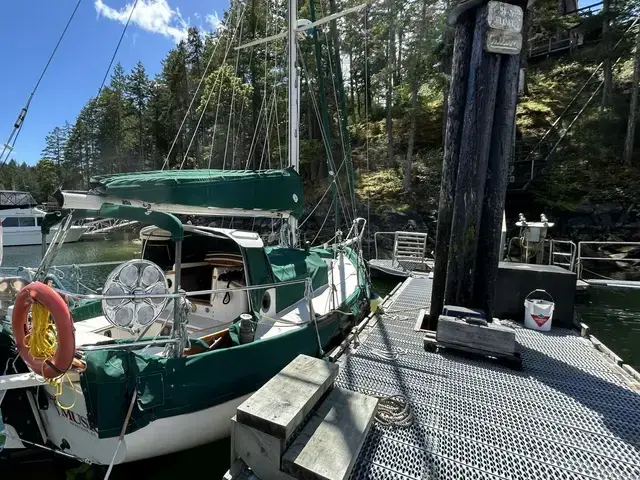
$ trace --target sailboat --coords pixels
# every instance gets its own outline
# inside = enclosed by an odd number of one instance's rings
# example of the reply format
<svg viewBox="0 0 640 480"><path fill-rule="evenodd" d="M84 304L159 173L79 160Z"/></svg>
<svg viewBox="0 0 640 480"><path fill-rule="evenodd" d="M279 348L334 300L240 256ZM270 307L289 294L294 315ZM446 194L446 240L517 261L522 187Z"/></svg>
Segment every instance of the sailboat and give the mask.
<svg viewBox="0 0 640 480"><path fill-rule="evenodd" d="M31 282L17 293L10 325L0 323L0 367L8 367L0 384L10 386L0 391L8 451L15 448L44 447L85 462L112 465L163 455L228 437L231 419L238 405L300 353L320 357L368 312L371 288L361 251L365 220L357 217L344 235L338 230L335 242L314 247L300 244L298 222L303 210L303 192L299 169L299 73L296 67L296 34L301 28L297 20L297 2L289 1L288 53L289 57L289 168L277 170L248 171L210 170L169 170L93 177L90 190L84 193L59 191L56 196L61 211L46 214L41 231L47 235L56 224L57 232ZM73 221L88 217L134 221L148 225L141 230L142 257L116 266L98 294L79 294L58 289L49 271ZM280 246L266 247L257 232L183 224L176 215L279 219L282 225ZM57 334L58 349L45 358L34 358L34 346L42 335ZM39 303L39 294L52 315L37 313L30 303ZM61 295L69 304L60 306ZM69 329L67 314L74 324Z"/></svg>

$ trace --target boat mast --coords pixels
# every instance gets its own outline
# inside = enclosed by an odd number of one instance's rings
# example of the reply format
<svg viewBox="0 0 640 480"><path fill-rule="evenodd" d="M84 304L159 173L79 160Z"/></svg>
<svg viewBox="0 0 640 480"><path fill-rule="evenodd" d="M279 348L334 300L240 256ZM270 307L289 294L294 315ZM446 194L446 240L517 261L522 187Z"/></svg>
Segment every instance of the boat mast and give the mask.
<svg viewBox="0 0 640 480"><path fill-rule="evenodd" d="M297 24L297 0L289 0L288 45L289 60L288 73L288 154L289 166L299 173L300 169L299 154L299 83L300 79L299 72L297 65L297 46L296 42ZM296 246L298 242L298 228L297 219L290 215L289 220L289 225L291 233L291 246Z"/></svg>

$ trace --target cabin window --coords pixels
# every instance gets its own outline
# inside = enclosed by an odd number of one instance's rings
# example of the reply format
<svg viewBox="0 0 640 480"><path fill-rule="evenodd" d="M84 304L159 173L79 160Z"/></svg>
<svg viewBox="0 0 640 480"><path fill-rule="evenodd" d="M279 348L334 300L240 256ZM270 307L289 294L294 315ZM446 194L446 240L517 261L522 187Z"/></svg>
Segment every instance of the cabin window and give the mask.
<svg viewBox="0 0 640 480"><path fill-rule="evenodd" d="M42 225L43 219L45 217L36 217L37 226L40 227Z"/></svg>
<svg viewBox="0 0 640 480"><path fill-rule="evenodd" d="M20 217L19 220L19 226L22 227L32 227L36 226L35 218L33 217Z"/></svg>
<svg viewBox="0 0 640 480"><path fill-rule="evenodd" d="M3 219L2 223L3 227L18 227L19 225L19 218L17 217L7 217Z"/></svg>

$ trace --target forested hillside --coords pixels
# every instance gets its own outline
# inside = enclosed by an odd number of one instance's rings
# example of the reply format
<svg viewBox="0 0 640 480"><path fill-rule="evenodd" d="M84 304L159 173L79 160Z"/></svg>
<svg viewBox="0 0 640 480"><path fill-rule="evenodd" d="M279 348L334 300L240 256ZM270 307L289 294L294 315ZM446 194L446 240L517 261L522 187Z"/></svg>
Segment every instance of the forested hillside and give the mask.
<svg viewBox="0 0 640 480"><path fill-rule="evenodd" d="M279 168L287 164L286 39L236 49L241 45L285 31L286 3L272 0L232 1L217 32L189 31L188 39L169 51L158 74L151 79L140 62L130 72L116 64L99 96L89 99L76 118L54 129L47 137L40 163L30 168L16 158L1 167L1 187L31 190L41 202L59 185L71 189L86 188L91 175L166 168ZM432 222L438 196L442 155L442 122L449 77L452 34L444 19L452 5L446 0L377 0L367 8L299 36L299 65L301 72L301 172L307 187L307 203L312 204L325 192L333 169L344 184L350 161L355 169L357 205L370 204L372 214L410 213L422 223ZM565 15L554 0L537 1L526 15L522 67L528 72L519 105L517 142L541 139L596 65L603 61L604 88L575 123L567 125L562 144L542 167L527 193L527 201L535 203L535 208L563 214L587 203L610 202L631 207L638 195L635 139L629 144L630 100L637 91L640 69L634 61L635 27L627 32L634 2L605 3L590 21L602 30L601 36L563 54L527 63L527 47L582 21L574 14ZM355 1L311 0L300 2L300 17L311 21L359 4Z"/></svg>

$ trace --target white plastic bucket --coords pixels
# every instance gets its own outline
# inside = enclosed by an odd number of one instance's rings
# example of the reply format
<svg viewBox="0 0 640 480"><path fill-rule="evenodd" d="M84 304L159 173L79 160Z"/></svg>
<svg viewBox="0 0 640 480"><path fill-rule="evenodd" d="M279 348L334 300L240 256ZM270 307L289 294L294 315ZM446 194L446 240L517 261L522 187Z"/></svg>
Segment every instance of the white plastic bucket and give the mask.
<svg viewBox="0 0 640 480"><path fill-rule="evenodd" d="M525 311L524 318L525 327L535 330L544 331L548 331L551 329L553 313L555 304L552 296L544 290L536 289L528 294L524 302ZM542 293L549 297L550 300L542 299L533 299L529 298L535 293Z"/></svg>

